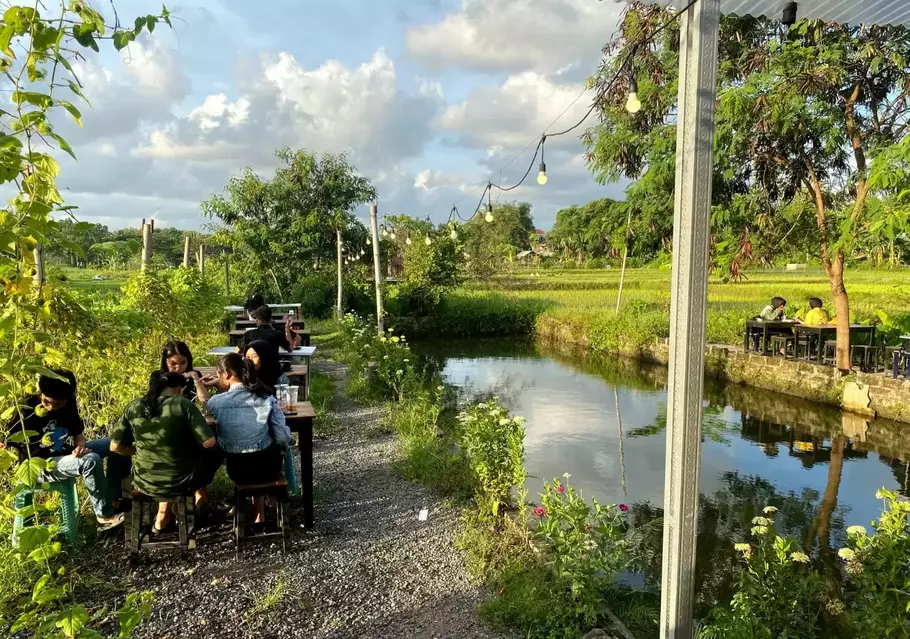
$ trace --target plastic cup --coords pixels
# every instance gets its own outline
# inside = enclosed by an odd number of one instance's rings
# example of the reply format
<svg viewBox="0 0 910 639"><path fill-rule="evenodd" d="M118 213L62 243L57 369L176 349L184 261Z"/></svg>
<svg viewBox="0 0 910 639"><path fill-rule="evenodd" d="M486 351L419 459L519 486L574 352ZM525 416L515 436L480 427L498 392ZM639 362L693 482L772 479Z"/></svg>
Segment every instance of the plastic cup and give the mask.
<svg viewBox="0 0 910 639"><path fill-rule="evenodd" d="M279 406L282 410L288 410L289 389L288 385L282 385L277 386L276 393L276 398L278 402Z"/></svg>
<svg viewBox="0 0 910 639"><path fill-rule="evenodd" d="M297 408L297 404L299 395L299 386L288 386L288 410L292 412L296 412Z"/></svg>

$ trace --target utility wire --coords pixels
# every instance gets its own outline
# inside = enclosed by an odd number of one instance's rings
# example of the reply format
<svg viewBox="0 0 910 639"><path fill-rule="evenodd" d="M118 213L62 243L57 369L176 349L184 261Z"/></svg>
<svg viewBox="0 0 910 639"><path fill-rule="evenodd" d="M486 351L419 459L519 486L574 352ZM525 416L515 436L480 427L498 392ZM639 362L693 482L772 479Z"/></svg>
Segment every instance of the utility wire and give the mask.
<svg viewBox="0 0 910 639"><path fill-rule="evenodd" d="M696 4L700 0L691 0L688 4L667 20L651 34L649 38L643 42L636 43L622 61L608 83L597 92L588 111L573 125L559 132L550 134L545 131L539 140L535 153L524 175L519 182L509 187L489 183L481 196L480 202L469 220L476 216L483 202L483 198L487 191L494 187L503 192L507 192L518 188L524 181L530 173L547 137L557 137L568 134L583 124L594 111L598 104L598 100L611 90L620 76L634 57L639 47L646 46L654 41L657 37L680 17ZM547 128L548 131L589 89L585 88ZM509 166L529 149L533 143L533 139L526 147L500 169L500 173Z"/></svg>

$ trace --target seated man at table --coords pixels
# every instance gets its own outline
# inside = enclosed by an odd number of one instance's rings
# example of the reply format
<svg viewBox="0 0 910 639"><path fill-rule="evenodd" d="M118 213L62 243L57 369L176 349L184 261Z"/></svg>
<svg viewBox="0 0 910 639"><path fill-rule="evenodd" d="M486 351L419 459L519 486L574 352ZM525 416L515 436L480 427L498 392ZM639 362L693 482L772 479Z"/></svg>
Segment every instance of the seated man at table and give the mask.
<svg viewBox="0 0 910 639"><path fill-rule="evenodd" d="M829 317L823 306L822 300L816 297L808 299L809 310L802 322L806 326L820 326L834 323L834 319Z"/></svg>
<svg viewBox="0 0 910 639"><path fill-rule="evenodd" d="M112 502L118 497L121 480L129 474L130 458L110 453L110 439L99 439L88 442L84 436L85 424L79 413L76 397L76 377L71 371L61 369L53 371L57 376L41 375L38 381L39 392L24 399L21 414L14 417L7 426L7 433L28 435L27 443L9 444L18 451L20 459L41 459L56 463L52 469L41 470L37 483L49 483L82 477L97 521L102 531L123 523L123 513L115 515ZM108 458L108 471L106 476L103 461Z"/></svg>
<svg viewBox="0 0 910 639"><path fill-rule="evenodd" d="M292 329L294 319L289 315L282 332L272 326L272 309L267 306L261 306L252 313L252 317L256 322L256 328L246 331L240 343L240 352L244 352L249 344L255 341L265 341L273 345L277 348L283 348L289 352L297 348L301 342L300 336Z"/></svg>

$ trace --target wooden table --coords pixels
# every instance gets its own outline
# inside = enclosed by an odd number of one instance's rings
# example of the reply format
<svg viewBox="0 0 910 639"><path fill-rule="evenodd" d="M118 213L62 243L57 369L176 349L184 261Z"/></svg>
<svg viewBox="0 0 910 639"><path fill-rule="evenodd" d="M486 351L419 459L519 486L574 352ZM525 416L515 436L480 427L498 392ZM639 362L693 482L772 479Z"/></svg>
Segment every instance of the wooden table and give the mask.
<svg viewBox="0 0 910 639"><path fill-rule="evenodd" d="M303 358L308 371L310 359L315 353L317 349L313 346L302 346L289 353L282 348L279 349L279 357ZM236 347L232 346L221 346L210 349L207 354L212 356L217 355L223 355L237 351ZM306 380L304 397L309 399L310 381L310 377L307 373Z"/></svg>
<svg viewBox="0 0 910 639"><path fill-rule="evenodd" d="M300 455L301 477L300 483L304 509L304 527L308 529L312 528L314 524L314 496L313 483L314 479L313 462L313 426L316 415L311 402L298 402L295 412L285 413L286 422L291 432L298 434L298 450ZM213 417L207 415L206 419L210 425L217 426Z"/></svg>
<svg viewBox="0 0 910 639"><path fill-rule="evenodd" d="M235 328L241 329L246 328L254 328L256 325L256 321L247 319L245 318L238 318L235 322ZM287 320L287 316L273 316L272 321L272 325L276 328L283 330ZM302 329L304 328L304 320L296 317L293 321L293 327Z"/></svg>
<svg viewBox="0 0 910 639"><path fill-rule="evenodd" d="M836 325L830 325L810 326L801 324L795 326L793 329L796 335L816 336L818 340L817 355L817 362L819 365L823 364L823 345L826 338L836 338ZM853 342L853 336L866 334L868 337L867 345L871 346L874 345L875 327L871 326L855 324L851 324L850 329L851 345Z"/></svg>
<svg viewBox="0 0 910 639"><path fill-rule="evenodd" d="M298 316L301 314L302 307L300 303L276 303L274 304L267 304L267 306L273 309L295 309ZM224 307L224 310L231 312L242 313L246 313L246 309L242 306L230 305Z"/></svg>
<svg viewBox="0 0 910 639"><path fill-rule="evenodd" d="M246 329L241 328L229 331L230 340L232 345L239 345L243 337L247 331L252 330L252 327ZM310 345L310 331L306 328L301 330L294 330L301 338L301 345L305 347Z"/></svg>
<svg viewBox="0 0 910 639"><path fill-rule="evenodd" d="M289 370L283 373L289 378L306 378L308 374L308 368L306 364L293 364ZM216 366L200 366L195 368L203 377L217 374ZM303 397L302 399L307 399L307 397Z"/></svg>
<svg viewBox="0 0 910 639"><path fill-rule="evenodd" d="M761 353L766 354L769 350L770 335L774 333L779 333L788 334L792 332L792 328L797 325L795 321L791 320L775 321L769 321L757 319L751 319L746 321L746 328L744 340L744 350L748 353L751 349L750 341L754 332L753 329L762 329L762 342Z"/></svg>

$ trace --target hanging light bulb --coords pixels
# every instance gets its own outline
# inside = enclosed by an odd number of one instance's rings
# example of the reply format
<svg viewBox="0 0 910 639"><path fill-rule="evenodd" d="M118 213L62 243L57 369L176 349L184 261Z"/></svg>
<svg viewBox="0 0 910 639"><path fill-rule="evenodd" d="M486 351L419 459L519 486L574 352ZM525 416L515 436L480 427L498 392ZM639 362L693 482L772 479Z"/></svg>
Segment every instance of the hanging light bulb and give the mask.
<svg viewBox="0 0 910 639"><path fill-rule="evenodd" d="M539 171L537 181L539 185L545 185L547 182L546 168L546 164L542 161L539 166Z"/></svg>
<svg viewBox="0 0 910 639"><path fill-rule="evenodd" d="M366 243L369 247L371 245L372 241L370 236L367 236Z"/></svg>
<svg viewBox="0 0 910 639"><path fill-rule="evenodd" d="M425 244L429 247L432 243L431 239L428 234L427 234L425 238Z"/></svg>
<svg viewBox="0 0 910 639"><path fill-rule="evenodd" d="M641 109L641 103L637 95L638 88L636 79L634 77L630 80L628 97L625 106L626 110L630 113L635 114Z"/></svg>
<svg viewBox="0 0 910 639"><path fill-rule="evenodd" d="M412 243L412 241L410 237L408 236L406 239L406 244L410 246Z"/></svg>
<svg viewBox="0 0 910 639"><path fill-rule="evenodd" d="M388 236L388 232L386 228L384 226L382 230L382 234L384 237Z"/></svg>
<svg viewBox="0 0 910 639"><path fill-rule="evenodd" d="M362 256L366 255L365 254L365 250L361 249L360 254Z"/></svg>
<svg viewBox="0 0 910 639"><path fill-rule="evenodd" d="M395 228L393 228L390 233L389 236L391 240L395 240L396 239L396 235L394 229Z"/></svg>
<svg viewBox="0 0 910 639"><path fill-rule="evenodd" d="M342 244L341 248L341 252L344 253L345 253L346 249Z"/></svg>
<svg viewBox="0 0 910 639"><path fill-rule="evenodd" d="M453 225L451 232L450 231L450 236L452 240L457 240L458 236L458 234L456 229Z"/></svg>
<svg viewBox="0 0 910 639"><path fill-rule="evenodd" d="M487 214L486 212L485 219L487 223L491 223L494 221L493 210L492 204L488 203Z"/></svg>

